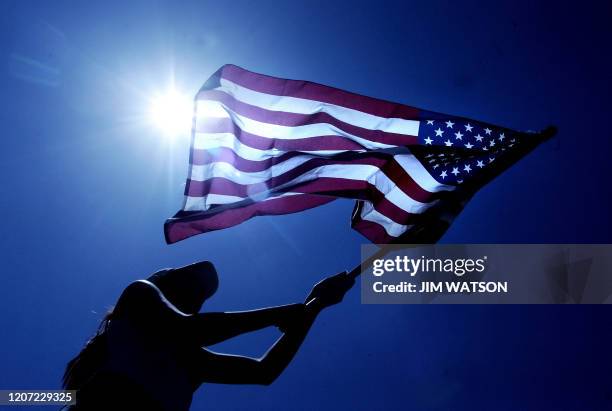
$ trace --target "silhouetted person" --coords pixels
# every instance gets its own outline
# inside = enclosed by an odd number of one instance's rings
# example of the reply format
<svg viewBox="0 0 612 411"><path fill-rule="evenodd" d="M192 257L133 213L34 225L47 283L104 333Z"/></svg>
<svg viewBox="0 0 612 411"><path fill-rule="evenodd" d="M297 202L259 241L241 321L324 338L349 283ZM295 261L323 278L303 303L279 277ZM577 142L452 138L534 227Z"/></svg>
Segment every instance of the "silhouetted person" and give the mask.
<svg viewBox="0 0 612 411"><path fill-rule="evenodd" d="M180 268L159 271L147 279L133 282L124 290L112 311L104 318L96 334L76 357L68 363L63 380L64 389L77 390L77 403L71 410L188 410L195 390L204 382L232 384L271 384L286 367L294 356L319 312L324 308L339 302L355 281L343 272L317 283L305 301L310 304L301 303L243 312L215 313L199 313L204 301L214 294L219 283L216 271L211 262L200 262ZM256 359L242 356L218 354L203 348L230 338L269 326L279 327L283 334L261 359Z"/></svg>

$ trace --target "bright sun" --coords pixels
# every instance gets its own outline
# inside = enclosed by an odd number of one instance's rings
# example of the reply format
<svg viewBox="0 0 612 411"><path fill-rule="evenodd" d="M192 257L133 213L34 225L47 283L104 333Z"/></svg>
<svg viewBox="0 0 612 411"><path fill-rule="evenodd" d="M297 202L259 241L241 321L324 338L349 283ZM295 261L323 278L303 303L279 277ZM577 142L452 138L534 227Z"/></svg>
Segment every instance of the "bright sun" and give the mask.
<svg viewBox="0 0 612 411"><path fill-rule="evenodd" d="M193 108L193 104L192 99L185 95L180 93L174 89L170 89L167 93L158 95L152 99L150 109L150 115L153 122L164 134L166 137L173 138L182 135L186 135L190 132L192 120Z"/></svg>

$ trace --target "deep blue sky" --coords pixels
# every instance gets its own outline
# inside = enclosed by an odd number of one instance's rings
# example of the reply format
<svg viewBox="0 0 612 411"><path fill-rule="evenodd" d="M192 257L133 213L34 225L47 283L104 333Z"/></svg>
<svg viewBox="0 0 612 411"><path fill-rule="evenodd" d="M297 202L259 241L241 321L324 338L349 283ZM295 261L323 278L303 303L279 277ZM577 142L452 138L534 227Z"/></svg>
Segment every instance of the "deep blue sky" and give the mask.
<svg viewBox="0 0 612 411"><path fill-rule="evenodd" d="M188 155L187 138L170 143L146 122L149 98L175 81L177 88L192 95L221 64L230 63L270 75L309 80L407 104L522 129L538 129L556 123L560 134L477 194L442 241L453 243L610 243L611 96L611 12L595 1L574 3L525 1L465 2L440 1L414 2L203 2L33 2L5 0L0 6L0 185L1 189L0 388L57 388L66 361L77 352L125 285L161 267L182 265L201 258L215 261L222 283L207 310L236 310L299 301L319 278L357 264L363 238L348 228L352 202L342 201L298 215L255 219L229 230L202 235L168 247L163 240L162 223L180 208ZM364 306L356 286L342 304L322 314L293 363L271 387L206 385L196 394L193 409L212 410L363 410L386 409L437 410L612 410L611 310L607 307L517 306ZM259 356L277 335L270 329L220 346L216 349Z"/></svg>

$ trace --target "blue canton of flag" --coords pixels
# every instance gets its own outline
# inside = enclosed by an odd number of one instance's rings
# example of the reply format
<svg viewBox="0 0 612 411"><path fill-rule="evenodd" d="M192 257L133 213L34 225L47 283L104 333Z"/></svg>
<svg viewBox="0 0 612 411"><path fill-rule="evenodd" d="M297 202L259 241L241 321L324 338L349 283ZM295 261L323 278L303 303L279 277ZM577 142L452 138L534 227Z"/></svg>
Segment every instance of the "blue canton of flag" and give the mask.
<svg viewBox="0 0 612 411"><path fill-rule="evenodd" d="M442 183L451 184L460 184L469 179L481 170L494 166L495 159L513 147L517 141L517 137L512 130L461 118L451 118L439 120L428 119L421 122L418 135L419 144L432 147L420 156L423 164L434 178Z"/></svg>

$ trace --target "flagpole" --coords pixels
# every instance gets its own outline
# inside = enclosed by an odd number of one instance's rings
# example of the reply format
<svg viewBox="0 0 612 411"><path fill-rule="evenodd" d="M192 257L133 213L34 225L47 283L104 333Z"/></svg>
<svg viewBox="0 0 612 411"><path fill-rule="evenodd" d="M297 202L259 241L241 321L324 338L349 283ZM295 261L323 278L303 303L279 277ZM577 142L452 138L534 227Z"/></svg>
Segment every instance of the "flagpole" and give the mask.
<svg viewBox="0 0 612 411"><path fill-rule="evenodd" d="M385 245L381 245L381 246L376 252L356 266L347 274L349 278L355 279L372 264L375 260L380 258L384 256L389 250Z"/></svg>
<svg viewBox="0 0 612 411"><path fill-rule="evenodd" d="M376 260L384 256L389 250L385 245L381 245L379 249L376 252L356 266L350 271L347 273L347 277L354 280L364 271ZM318 304L318 300L316 297L304 304L308 307L314 307Z"/></svg>

